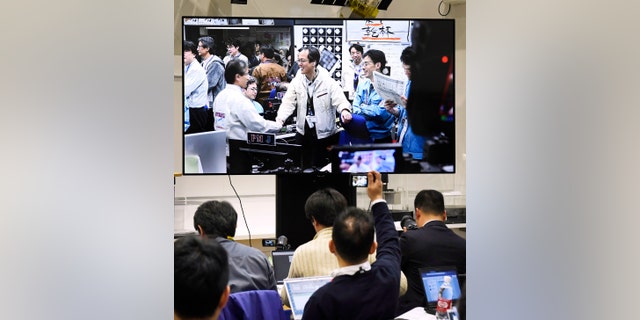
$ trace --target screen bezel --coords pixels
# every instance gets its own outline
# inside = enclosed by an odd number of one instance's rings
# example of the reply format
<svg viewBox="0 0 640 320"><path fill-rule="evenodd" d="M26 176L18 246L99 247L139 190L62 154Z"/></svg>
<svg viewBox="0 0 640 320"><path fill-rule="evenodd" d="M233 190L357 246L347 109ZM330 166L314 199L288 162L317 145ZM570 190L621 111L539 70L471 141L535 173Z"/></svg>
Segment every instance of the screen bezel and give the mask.
<svg viewBox="0 0 640 320"><path fill-rule="evenodd" d="M338 25L347 26L344 22L350 20L363 21L367 19L333 18L268 18L265 20L272 20L276 23L272 25L250 25L238 24L225 26L231 29L248 27L251 28L268 28L289 26L291 29L291 44L295 45L295 27L300 26L314 24L326 24L327 26ZM413 165L411 171L399 170L389 173L394 174L398 173L411 174L455 174L457 165L456 142L455 126L457 121L454 114L452 121L451 130L451 147L453 151L453 164L430 166L427 168ZM407 21L411 23L415 21L423 21L429 23L447 23L451 33L450 40L451 74L456 77L456 65L455 52L456 48L455 35L455 19L418 18L386 18L375 20L390 21ZM262 20L266 18L246 17L212 16L181 16L182 31L182 35L181 39L185 40L185 23L186 19L232 19L241 21L246 20ZM275 171L236 173L185 173L184 134L184 130L181 130L183 138L182 157L183 162L182 167L182 174L187 175L222 175L233 174L252 175L281 174ZM451 107L455 109L456 89L451 80L452 91L451 98ZM182 81L183 85L181 86L183 106L184 109L184 68L182 68ZM344 40L342 48L348 48L348 42ZM350 174L348 173L336 172L332 170L332 174ZM223 41L216 41L216 46L220 46ZM183 121L184 124L184 112L181 112ZM197 39L188 39L194 41L197 45ZM343 24L337 24L340 20Z"/></svg>

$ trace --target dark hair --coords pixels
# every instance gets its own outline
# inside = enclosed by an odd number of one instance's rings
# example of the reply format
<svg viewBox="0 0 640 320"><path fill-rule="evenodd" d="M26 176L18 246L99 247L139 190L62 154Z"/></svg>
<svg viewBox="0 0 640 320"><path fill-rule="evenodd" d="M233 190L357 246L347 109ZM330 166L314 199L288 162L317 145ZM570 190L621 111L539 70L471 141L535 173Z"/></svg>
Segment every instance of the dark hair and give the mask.
<svg viewBox="0 0 640 320"><path fill-rule="evenodd" d="M374 221L372 216L360 208L350 207L338 215L334 223L332 234L332 238L337 252L342 259L349 263L354 264L360 263L367 258L370 249L374 239Z"/></svg>
<svg viewBox="0 0 640 320"><path fill-rule="evenodd" d="M311 46L308 46L304 47L299 51L306 50L308 51L308 59L310 63L312 62L316 62L316 66L317 66L320 59L320 54L319 50L315 47Z"/></svg>
<svg viewBox="0 0 640 320"><path fill-rule="evenodd" d="M266 46L262 46L260 49L260 53L264 54L264 56L268 59L273 59L274 57L274 49L270 47Z"/></svg>
<svg viewBox="0 0 640 320"><path fill-rule="evenodd" d="M355 43L353 44L349 47L348 51L350 54L351 49L354 48L359 52L362 54L364 51L363 47L359 44Z"/></svg>
<svg viewBox="0 0 640 320"><path fill-rule="evenodd" d="M194 215L194 228L198 231L198 225L200 225L204 234L211 237L231 237L235 236L237 220L237 213L230 203L223 201L214 201L206 201L198 207Z"/></svg>
<svg viewBox="0 0 640 320"><path fill-rule="evenodd" d="M416 196L414 200L414 207L419 209L424 212L427 213L443 214L445 210L443 195L439 191L433 190L421 190Z"/></svg>
<svg viewBox="0 0 640 320"><path fill-rule="evenodd" d="M199 37L198 41L202 43L202 47L205 48L207 48L209 53L213 55L215 51L214 52L215 48L214 39L211 37L209 36Z"/></svg>
<svg viewBox="0 0 640 320"><path fill-rule="evenodd" d="M382 70L386 65L386 58L384 52L376 49L370 49L363 55L363 59L368 56L369 56L373 63L381 63L381 65L380 69Z"/></svg>
<svg viewBox="0 0 640 320"><path fill-rule="evenodd" d="M225 45L231 45L239 48L241 45L240 41L238 39L234 38L229 38L225 41Z"/></svg>
<svg viewBox="0 0 640 320"><path fill-rule="evenodd" d="M346 198L336 190L332 188L324 188L313 193L307 198L304 209L306 217L309 219L313 218L320 224L328 227L333 226L336 216L348 206Z"/></svg>
<svg viewBox="0 0 640 320"><path fill-rule="evenodd" d="M253 76L250 76L247 82L246 88L245 89L249 87L249 85L256 83L257 83L256 77L255 79Z"/></svg>
<svg viewBox="0 0 640 320"><path fill-rule="evenodd" d="M229 84L233 84L235 81L235 75L246 75L247 64L243 60L237 59L231 59L227 64L225 70L225 81Z"/></svg>
<svg viewBox="0 0 640 320"><path fill-rule="evenodd" d="M183 52L187 52L188 51L192 52L195 56L198 56L197 50L197 46L192 41L184 40L183 41Z"/></svg>
<svg viewBox="0 0 640 320"><path fill-rule="evenodd" d="M229 275L228 255L224 248L215 240L196 236L190 236L177 239L174 243L174 312L181 318L200 318L213 316L218 306L220 299L228 285Z"/></svg>
<svg viewBox="0 0 640 320"><path fill-rule="evenodd" d="M406 47L402 52L400 58L401 62L407 65L411 66L414 64L416 55L415 50L411 47Z"/></svg>

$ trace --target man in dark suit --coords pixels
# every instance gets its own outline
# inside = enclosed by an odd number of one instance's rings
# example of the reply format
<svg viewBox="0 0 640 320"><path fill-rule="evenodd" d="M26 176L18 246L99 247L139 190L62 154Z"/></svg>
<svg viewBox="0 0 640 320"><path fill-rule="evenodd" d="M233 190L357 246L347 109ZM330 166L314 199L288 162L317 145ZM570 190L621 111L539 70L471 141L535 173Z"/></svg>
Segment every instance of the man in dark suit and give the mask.
<svg viewBox="0 0 640 320"><path fill-rule="evenodd" d="M445 225L446 216L443 195L435 190L422 190L416 196L414 201L416 221L418 228L413 230L408 230L400 236L400 245L402 254L401 269L407 277L408 286L407 293L401 297L397 314L403 313L416 307L426 306L425 294L420 274L418 269L423 267L440 266L456 266L458 274L466 273L466 240L457 235Z"/></svg>

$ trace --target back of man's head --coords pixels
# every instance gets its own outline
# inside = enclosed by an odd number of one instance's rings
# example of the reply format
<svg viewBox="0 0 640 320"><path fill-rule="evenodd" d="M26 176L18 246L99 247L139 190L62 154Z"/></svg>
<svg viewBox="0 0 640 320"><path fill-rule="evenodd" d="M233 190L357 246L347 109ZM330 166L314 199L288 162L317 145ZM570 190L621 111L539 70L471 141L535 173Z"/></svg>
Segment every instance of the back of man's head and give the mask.
<svg viewBox="0 0 640 320"><path fill-rule="evenodd" d="M194 215L194 227L196 231L200 232L199 226L204 234L210 237L234 237L237 223L237 213L231 204L225 201L207 201L199 206Z"/></svg>
<svg viewBox="0 0 640 320"><path fill-rule="evenodd" d="M416 209L420 209L423 213L433 215L439 216L443 215L445 210L443 194L438 191L434 190L421 190L416 196L414 200L414 206Z"/></svg>
<svg viewBox="0 0 640 320"><path fill-rule="evenodd" d="M224 248L213 239L203 238L191 236L178 239L174 243L174 314L178 319L203 318L211 318L217 315L226 302L229 294L228 287L229 274L228 257Z"/></svg>
<svg viewBox="0 0 640 320"><path fill-rule="evenodd" d="M347 207L347 200L343 195L333 188L324 188L313 193L307 198L304 209L306 217L311 220L313 217L320 225L327 227L333 226L336 216Z"/></svg>
<svg viewBox="0 0 640 320"><path fill-rule="evenodd" d="M268 59L273 59L274 57L274 50L272 47L264 46L260 48L260 52Z"/></svg>
<svg viewBox="0 0 640 320"><path fill-rule="evenodd" d="M229 84L234 84L236 80L236 75L244 76L247 72L247 64L243 60L237 59L233 59L228 62L225 68L225 81Z"/></svg>
<svg viewBox="0 0 640 320"><path fill-rule="evenodd" d="M374 221L371 215L363 210L355 207L350 207L338 215L334 223L332 235L332 239L337 253L345 262L352 264L358 264L363 262L368 258L374 238Z"/></svg>

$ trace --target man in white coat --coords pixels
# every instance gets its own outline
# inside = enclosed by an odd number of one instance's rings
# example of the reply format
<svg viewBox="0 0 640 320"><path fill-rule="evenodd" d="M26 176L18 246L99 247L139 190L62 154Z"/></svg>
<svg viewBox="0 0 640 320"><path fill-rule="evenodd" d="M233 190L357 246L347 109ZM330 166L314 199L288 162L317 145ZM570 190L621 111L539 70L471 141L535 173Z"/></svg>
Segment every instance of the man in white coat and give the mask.
<svg viewBox="0 0 640 320"><path fill-rule="evenodd" d="M265 120L258 112L249 98L247 98L241 90L246 87L249 76L247 63L242 60L236 59L228 63L225 70L225 79L227 83L226 87L217 96L213 104L214 124L215 130L223 130L227 131L229 162L229 173L250 173L251 165L247 156L242 154L238 149L247 139L247 132L276 132L283 126L273 121Z"/></svg>
<svg viewBox="0 0 640 320"><path fill-rule="evenodd" d="M329 163L329 153L327 148L338 143L339 135L336 119L338 115L343 123L351 122L351 105L345 96L339 83L332 78L326 69L319 65L320 53L316 47L305 47L300 51L297 61L300 67L300 71L290 83L278 111L276 122L283 124L290 115L297 109L296 128L296 143L302 145L302 165L304 169L314 167L320 169Z"/></svg>

